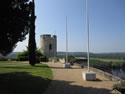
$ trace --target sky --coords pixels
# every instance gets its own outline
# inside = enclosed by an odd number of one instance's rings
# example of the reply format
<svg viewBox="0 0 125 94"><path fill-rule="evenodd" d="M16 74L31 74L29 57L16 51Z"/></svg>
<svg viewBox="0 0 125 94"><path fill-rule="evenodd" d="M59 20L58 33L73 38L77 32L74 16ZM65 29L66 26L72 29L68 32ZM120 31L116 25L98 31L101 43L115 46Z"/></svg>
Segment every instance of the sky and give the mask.
<svg viewBox="0 0 125 94"><path fill-rule="evenodd" d="M87 41L86 20L86 0L35 0L35 4L36 22L35 21L36 29L36 39L37 47L40 48L40 35L45 34L56 34L57 36L57 51L65 51L66 49L65 45L66 43L66 17L67 15L67 20L68 40L68 50L71 52L86 52L87 50ZM90 43L90 52L98 53L105 52L125 52L125 0L88 0L88 7L89 23ZM28 43L28 36L27 34L27 38L25 41L21 42L18 43L17 46L14 51L19 52L25 50Z"/></svg>

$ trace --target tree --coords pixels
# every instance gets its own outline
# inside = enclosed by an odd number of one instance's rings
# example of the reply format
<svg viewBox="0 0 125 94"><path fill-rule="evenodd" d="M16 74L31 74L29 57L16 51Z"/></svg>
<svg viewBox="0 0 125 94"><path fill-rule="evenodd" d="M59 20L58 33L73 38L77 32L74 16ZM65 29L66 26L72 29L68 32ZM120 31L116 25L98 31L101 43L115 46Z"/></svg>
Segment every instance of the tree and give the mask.
<svg viewBox="0 0 125 94"><path fill-rule="evenodd" d="M28 56L29 58L28 54L29 55L28 47L26 51L25 49L22 53L18 53L16 56L16 59L19 61L28 61ZM41 59L44 60L45 60L45 56L43 56L41 52L37 47L35 51L36 57L36 63L40 63Z"/></svg>
<svg viewBox="0 0 125 94"><path fill-rule="evenodd" d="M16 56L16 60L19 61L28 61L28 50L24 50L22 53L18 53Z"/></svg>
<svg viewBox="0 0 125 94"><path fill-rule="evenodd" d="M0 44L1 42L0 48L0 52L2 55L6 55L11 52L13 51L13 50L16 46L17 42L25 40L26 38L25 36L27 35L30 29L30 24L31 6L31 2L28 0L2 0L0 4L0 26L1 24L0 28L1 32L0 30Z"/></svg>
<svg viewBox="0 0 125 94"><path fill-rule="evenodd" d="M30 30L29 35L29 42L28 46L29 54L29 62L33 67L35 65L36 61L36 56L35 52L36 48L35 35L35 17L36 19L35 15L35 11L34 6L35 8L34 4L34 0L32 0L32 7L31 20Z"/></svg>

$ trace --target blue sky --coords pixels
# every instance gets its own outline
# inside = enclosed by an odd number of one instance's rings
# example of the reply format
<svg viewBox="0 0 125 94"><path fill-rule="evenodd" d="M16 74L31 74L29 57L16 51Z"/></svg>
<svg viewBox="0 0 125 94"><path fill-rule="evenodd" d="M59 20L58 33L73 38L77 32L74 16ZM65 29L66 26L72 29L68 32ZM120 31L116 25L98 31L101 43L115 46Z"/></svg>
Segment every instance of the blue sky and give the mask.
<svg viewBox="0 0 125 94"><path fill-rule="evenodd" d="M36 12L37 19L36 20L36 39L37 47L40 47L40 35L43 34L56 34L57 36L57 50L60 51L65 51L65 42L66 20L65 20L67 15L68 19L68 31L69 51L75 52L77 51L82 52L86 52L87 50L87 42L86 21L86 0L35 0ZM93 52L125 52L125 0L88 0L89 19L90 35L90 51ZM13 51L23 51L28 43L28 35L26 41L20 42L18 43L16 49Z"/></svg>

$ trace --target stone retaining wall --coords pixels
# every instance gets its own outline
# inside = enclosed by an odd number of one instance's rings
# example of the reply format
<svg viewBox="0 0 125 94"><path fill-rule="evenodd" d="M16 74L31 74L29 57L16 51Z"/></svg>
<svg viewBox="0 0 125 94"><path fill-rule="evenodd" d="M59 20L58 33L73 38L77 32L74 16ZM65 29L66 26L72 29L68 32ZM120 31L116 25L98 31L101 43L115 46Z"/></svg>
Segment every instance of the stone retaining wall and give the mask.
<svg viewBox="0 0 125 94"><path fill-rule="evenodd" d="M60 61L58 62L65 63L65 59L63 58L58 60Z"/></svg>
<svg viewBox="0 0 125 94"><path fill-rule="evenodd" d="M95 72L109 79L109 80L122 81L124 81L122 79L111 74L98 69L91 67L90 66L90 70Z"/></svg>

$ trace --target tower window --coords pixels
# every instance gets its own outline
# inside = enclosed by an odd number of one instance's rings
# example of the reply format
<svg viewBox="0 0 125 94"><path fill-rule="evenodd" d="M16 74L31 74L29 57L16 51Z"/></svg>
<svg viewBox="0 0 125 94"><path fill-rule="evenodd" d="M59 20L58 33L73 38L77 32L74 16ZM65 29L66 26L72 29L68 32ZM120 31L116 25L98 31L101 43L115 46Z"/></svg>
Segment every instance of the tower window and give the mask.
<svg viewBox="0 0 125 94"><path fill-rule="evenodd" d="M52 46L53 45L49 44L49 50L52 50Z"/></svg>

